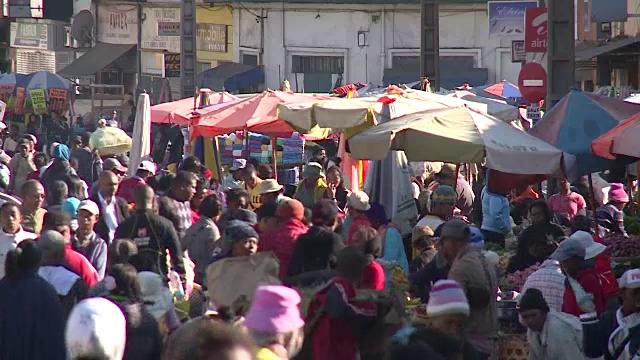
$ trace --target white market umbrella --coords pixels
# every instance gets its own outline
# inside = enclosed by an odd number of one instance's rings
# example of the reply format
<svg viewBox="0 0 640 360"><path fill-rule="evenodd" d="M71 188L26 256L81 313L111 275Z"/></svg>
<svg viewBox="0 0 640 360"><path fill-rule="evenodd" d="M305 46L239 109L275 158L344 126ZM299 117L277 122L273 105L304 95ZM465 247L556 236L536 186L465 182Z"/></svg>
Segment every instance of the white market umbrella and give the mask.
<svg viewBox="0 0 640 360"><path fill-rule="evenodd" d="M348 139L352 155L358 159L380 160L386 158L390 150L402 150L409 161L440 161L454 163L485 163L488 168L511 174L533 174L560 175L564 166L575 160L571 155L565 154L557 148L518 129L494 117L466 107L460 107L451 109L427 111L407 115L368 129Z"/></svg>
<svg viewBox="0 0 640 360"><path fill-rule="evenodd" d="M128 170L128 176L134 176L142 160L148 159L151 149L151 115L149 94L143 93L139 95L136 111L133 134L133 139L137 139L132 144L130 155L130 164Z"/></svg>

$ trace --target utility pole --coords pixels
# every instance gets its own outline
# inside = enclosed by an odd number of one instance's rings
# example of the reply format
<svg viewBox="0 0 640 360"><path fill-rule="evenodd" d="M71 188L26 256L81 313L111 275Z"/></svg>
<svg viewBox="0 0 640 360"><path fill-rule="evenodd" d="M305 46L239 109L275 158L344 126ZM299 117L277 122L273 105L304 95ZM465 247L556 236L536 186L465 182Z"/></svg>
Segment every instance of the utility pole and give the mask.
<svg viewBox="0 0 640 360"><path fill-rule="evenodd" d="M420 56L420 75L422 79L428 78L431 83L431 88L435 91L440 90L439 65L439 17L438 0L421 0L421 33Z"/></svg>
<svg viewBox="0 0 640 360"><path fill-rule="evenodd" d="M181 94L182 98L195 97L195 81L197 60L196 55L196 0L182 0L181 11L181 50L180 65L181 87Z"/></svg>
<svg viewBox="0 0 640 360"><path fill-rule="evenodd" d="M546 107L547 111L563 98L571 89L575 87L575 34L574 1L566 0L546 0L548 10L547 69L547 94Z"/></svg>

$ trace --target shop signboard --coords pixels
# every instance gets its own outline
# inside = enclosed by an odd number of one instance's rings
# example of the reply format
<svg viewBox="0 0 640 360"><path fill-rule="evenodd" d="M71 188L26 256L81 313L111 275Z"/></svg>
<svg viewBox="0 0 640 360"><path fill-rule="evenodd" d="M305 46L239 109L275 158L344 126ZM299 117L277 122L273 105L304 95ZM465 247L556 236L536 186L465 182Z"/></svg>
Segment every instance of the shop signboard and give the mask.
<svg viewBox="0 0 640 360"><path fill-rule="evenodd" d="M228 30L228 25L217 24L201 23L196 25L196 40L197 50L211 51L216 52L227 52L228 50L227 44Z"/></svg>
<svg viewBox="0 0 640 360"><path fill-rule="evenodd" d="M524 40L513 40L511 43L511 62L514 63L523 63L526 61L525 42Z"/></svg>
<svg viewBox="0 0 640 360"><path fill-rule="evenodd" d="M529 53L547 53L547 29L548 19L547 8L526 8L525 25L525 51Z"/></svg>
<svg viewBox="0 0 640 360"><path fill-rule="evenodd" d="M8 103L13 94L15 87L15 85L9 84L3 84L5 85L0 85L0 100L5 103Z"/></svg>
<svg viewBox="0 0 640 360"><path fill-rule="evenodd" d="M35 23L11 23L10 45L11 47L47 50L49 45L48 36L48 25Z"/></svg>
<svg viewBox="0 0 640 360"><path fill-rule="evenodd" d="M488 8L489 30L489 37L497 37L506 36L524 38L524 27L525 11L527 8L538 7L538 0L534 1L488 1Z"/></svg>
<svg viewBox="0 0 640 360"><path fill-rule="evenodd" d="M64 89L52 88L49 91L49 109L51 113L58 114L62 115L66 113L68 109L68 90Z"/></svg>
<svg viewBox="0 0 640 360"><path fill-rule="evenodd" d="M45 89L30 89L29 92L31 99L32 106L34 114L39 115L45 114L47 110L46 98Z"/></svg>
<svg viewBox="0 0 640 360"><path fill-rule="evenodd" d="M180 78L180 54L173 53L171 54L164 54L164 60L165 78Z"/></svg>
<svg viewBox="0 0 640 360"><path fill-rule="evenodd" d="M158 50L167 51L172 53L176 53L180 52L180 37L181 9L176 7L174 8L162 7L164 8L143 8L143 17L145 20L142 25L142 49L147 50Z"/></svg>
<svg viewBox="0 0 640 360"><path fill-rule="evenodd" d="M98 41L111 44L125 44L136 45L138 42L138 12L136 4L124 4L114 5L111 4L98 6L97 19Z"/></svg>

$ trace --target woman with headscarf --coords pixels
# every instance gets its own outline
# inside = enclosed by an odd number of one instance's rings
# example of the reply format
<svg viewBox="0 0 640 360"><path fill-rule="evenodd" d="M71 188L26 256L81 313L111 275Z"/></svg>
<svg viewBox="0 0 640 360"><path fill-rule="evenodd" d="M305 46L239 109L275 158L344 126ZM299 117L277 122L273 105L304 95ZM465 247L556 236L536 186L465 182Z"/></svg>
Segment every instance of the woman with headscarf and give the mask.
<svg viewBox="0 0 640 360"><path fill-rule="evenodd" d="M310 208L317 202L323 199L332 199L333 197L326 182L325 175L321 164L314 162L310 162L305 167L303 173L303 178L298 185L294 194L294 198L302 203L305 207Z"/></svg>
<svg viewBox="0 0 640 360"><path fill-rule="evenodd" d="M50 166L46 169L42 175L41 181L46 190L52 188L55 181L58 180L62 181L68 184L72 181L71 176L76 174L69 162L70 156L70 151L66 144L59 144L52 150L53 161Z"/></svg>
<svg viewBox="0 0 640 360"><path fill-rule="evenodd" d="M613 234L626 237L629 237L624 227L623 218L624 217L623 210L629 202L629 197L625 191L624 186L620 183L612 183L608 195L608 203L597 209L596 213L601 225L609 230Z"/></svg>
<svg viewBox="0 0 640 360"><path fill-rule="evenodd" d="M367 215L374 229L377 230L382 242L382 251L381 255L378 259L385 268L386 282L386 287L389 288L394 265L400 266L405 273L409 275L409 266L401 233L389 221L384 206L378 203L372 203Z"/></svg>

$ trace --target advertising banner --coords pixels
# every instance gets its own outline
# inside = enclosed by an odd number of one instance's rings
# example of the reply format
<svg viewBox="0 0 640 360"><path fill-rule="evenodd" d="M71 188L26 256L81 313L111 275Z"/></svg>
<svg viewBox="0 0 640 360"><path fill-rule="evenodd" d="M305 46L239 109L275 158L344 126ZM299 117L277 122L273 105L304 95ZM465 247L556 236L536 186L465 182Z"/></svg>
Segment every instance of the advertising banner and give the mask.
<svg viewBox="0 0 640 360"><path fill-rule="evenodd" d="M18 114L22 114L24 111L24 104L25 100L26 90L24 87L18 87L16 90L16 96L14 101L13 108L14 113Z"/></svg>
<svg viewBox="0 0 640 360"><path fill-rule="evenodd" d="M522 38L524 35L524 27L525 11L527 8L538 7L538 1L488 1L488 8L489 30L489 37L506 36L518 37Z"/></svg>
<svg viewBox="0 0 640 360"><path fill-rule="evenodd" d="M127 44L136 45L138 42L138 11L136 3L128 5L105 5L99 6L97 18L98 41L111 44Z"/></svg>
<svg viewBox="0 0 640 360"><path fill-rule="evenodd" d="M526 8L525 23L525 51L531 53L547 53L547 29L548 19L547 8Z"/></svg>
<svg viewBox="0 0 640 360"><path fill-rule="evenodd" d="M180 54L164 54L164 60L165 78L171 78L180 77Z"/></svg>
<svg viewBox="0 0 640 360"><path fill-rule="evenodd" d="M62 115L66 113L68 109L68 90L62 89L51 88L49 91L49 109L51 113Z"/></svg>
<svg viewBox="0 0 640 360"><path fill-rule="evenodd" d="M202 23L196 25L196 40L197 50L220 52L227 52L227 25L213 24Z"/></svg>
<svg viewBox="0 0 640 360"><path fill-rule="evenodd" d="M30 89L29 94L31 98L32 106L35 115L40 115L47 113L46 95L44 89Z"/></svg>

